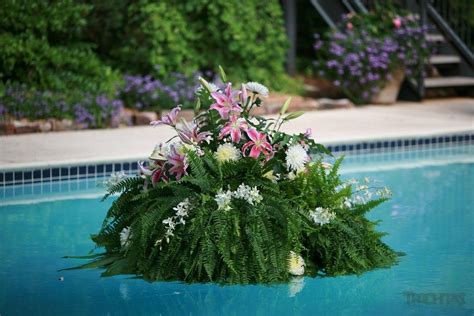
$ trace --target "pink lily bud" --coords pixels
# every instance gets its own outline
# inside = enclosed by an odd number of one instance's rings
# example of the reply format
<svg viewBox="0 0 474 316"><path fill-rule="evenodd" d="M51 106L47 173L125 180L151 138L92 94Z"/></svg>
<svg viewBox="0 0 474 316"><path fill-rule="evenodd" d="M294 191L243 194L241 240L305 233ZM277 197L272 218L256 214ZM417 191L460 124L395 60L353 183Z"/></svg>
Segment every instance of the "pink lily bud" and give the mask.
<svg viewBox="0 0 474 316"><path fill-rule="evenodd" d="M245 104L247 100L248 95L247 90L244 84L242 84L241 87L241 92L240 96L241 98L241 102L242 106L245 106Z"/></svg>

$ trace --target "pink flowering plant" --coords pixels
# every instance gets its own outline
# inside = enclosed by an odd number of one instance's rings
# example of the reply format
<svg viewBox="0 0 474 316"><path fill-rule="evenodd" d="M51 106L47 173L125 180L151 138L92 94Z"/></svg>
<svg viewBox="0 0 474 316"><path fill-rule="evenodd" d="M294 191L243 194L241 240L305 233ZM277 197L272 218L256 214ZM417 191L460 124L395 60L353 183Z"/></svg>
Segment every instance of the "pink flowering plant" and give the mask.
<svg viewBox="0 0 474 316"><path fill-rule="evenodd" d="M364 183L342 181L338 174L340 159L331 164L322 160L331 156L324 146L314 142L309 129L293 136L280 131L283 124L300 116L302 112L287 113L290 100L283 104L278 117L266 118L253 115L252 109L260 106L268 91L262 84L251 82L234 85L226 80L226 76L221 68L223 86L217 87L200 78L201 87L196 90L196 116L191 123L179 118L180 106L152 125L162 125L175 130L177 136L156 146L146 163L140 163L140 176L125 179L110 187L107 196L118 194L111 207L99 233L91 237L98 247L106 249L102 253L91 255L92 260L81 268L100 267L105 269L104 275L133 274L148 280L179 280L187 282L214 282L222 284L275 283L289 282L292 277L360 273L371 269L390 266L397 261L398 255L380 240L382 234L374 230L375 225L365 217L365 213L385 201L389 194L389 190Z"/></svg>

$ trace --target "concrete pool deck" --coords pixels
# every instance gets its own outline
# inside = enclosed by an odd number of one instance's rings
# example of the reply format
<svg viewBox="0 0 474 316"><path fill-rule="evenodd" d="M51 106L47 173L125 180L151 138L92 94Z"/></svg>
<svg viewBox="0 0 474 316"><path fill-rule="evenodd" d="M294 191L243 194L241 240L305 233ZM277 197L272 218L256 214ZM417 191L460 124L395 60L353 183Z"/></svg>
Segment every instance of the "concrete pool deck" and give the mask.
<svg viewBox="0 0 474 316"><path fill-rule="evenodd" d="M318 142L325 144L349 143L359 141L398 138L420 137L453 133L470 132L474 131L474 98L455 98L430 100L418 103L400 102L391 106L367 106L356 108L308 112L301 117L286 124L283 129L291 133L303 133L307 127L313 130L313 138ZM72 164L106 162L143 159L148 156L156 144L175 135L173 130L166 126L153 127L141 126L118 129L96 130L5 136L0 136L0 170L41 167Z"/></svg>

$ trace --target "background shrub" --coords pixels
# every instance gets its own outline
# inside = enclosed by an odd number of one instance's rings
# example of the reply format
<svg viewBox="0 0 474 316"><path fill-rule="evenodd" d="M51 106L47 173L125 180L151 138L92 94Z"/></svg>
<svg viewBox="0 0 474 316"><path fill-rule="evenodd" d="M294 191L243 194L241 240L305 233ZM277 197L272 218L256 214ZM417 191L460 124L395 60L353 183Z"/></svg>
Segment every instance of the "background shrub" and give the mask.
<svg viewBox="0 0 474 316"><path fill-rule="evenodd" d="M104 106L92 101L100 94L112 101L112 96L119 96L127 106L158 111L180 103L190 108L193 101L197 74L205 74L208 80L213 80L210 74L220 63L228 72L231 80L246 82L250 80L259 81L275 89L291 90L295 86L286 74L284 68L287 44L281 6L278 0L185 0L181 1L167 0L49 0L2 0L0 4L0 97L1 114L17 118L26 117L31 119L52 117L73 118L90 126L100 127L114 120L102 118L98 111ZM130 88L130 79L140 79L140 84Z"/></svg>
<svg viewBox="0 0 474 316"><path fill-rule="evenodd" d="M110 90L117 78L111 68L103 64L93 51L93 44L82 40L83 30L87 23L86 16L92 7L72 0L51 1L3 0L0 4L0 56L0 78L3 83L12 82L20 82L36 88L64 91L73 89L92 90Z"/></svg>
<svg viewBox="0 0 474 316"><path fill-rule="evenodd" d="M245 0L239 1L217 0L193 0L177 1L169 0L155 1L149 0L121 1L117 0L111 1L89 0L92 8L86 33L89 40L97 44L97 51L100 57L111 65L131 74L148 74L161 79L176 71L189 75L197 71L214 70L218 64L223 65L233 79L245 81L250 79L260 81L274 88L283 88L288 82L284 69L287 44L281 7L278 0ZM160 64L159 71L152 67Z"/></svg>

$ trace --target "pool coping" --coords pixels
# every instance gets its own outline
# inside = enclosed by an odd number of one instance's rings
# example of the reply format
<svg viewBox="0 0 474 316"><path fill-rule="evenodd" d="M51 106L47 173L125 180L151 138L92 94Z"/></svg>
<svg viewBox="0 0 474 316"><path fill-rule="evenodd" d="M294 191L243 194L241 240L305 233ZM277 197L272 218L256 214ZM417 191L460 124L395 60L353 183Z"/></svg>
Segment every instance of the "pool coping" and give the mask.
<svg viewBox="0 0 474 316"><path fill-rule="evenodd" d="M64 181L105 177L114 172L123 172L126 174L137 174L138 170L138 161L143 161L147 159L146 157L128 157L130 158L101 159L97 160L91 159L74 162L70 161L65 161L48 164L35 163L27 165L0 169L0 187L49 182ZM435 133L416 136L410 136L375 138L357 140L339 141L322 143L336 155L353 155L377 153L384 153L392 151L420 149L421 148L432 148L435 146L441 146L463 144L469 145L474 144L474 130L468 130L451 133Z"/></svg>

